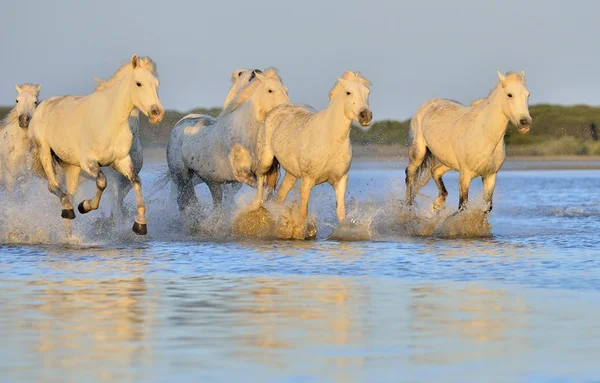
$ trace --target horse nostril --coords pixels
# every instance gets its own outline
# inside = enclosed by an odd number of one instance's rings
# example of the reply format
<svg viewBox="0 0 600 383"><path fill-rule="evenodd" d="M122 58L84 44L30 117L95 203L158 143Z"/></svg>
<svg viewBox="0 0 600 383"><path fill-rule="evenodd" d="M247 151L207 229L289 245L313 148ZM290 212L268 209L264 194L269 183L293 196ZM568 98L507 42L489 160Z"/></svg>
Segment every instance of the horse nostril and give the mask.
<svg viewBox="0 0 600 383"><path fill-rule="evenodd" d="M529 123L528 119L522 118L522 120L521 118L519 122L520 124L521 125L528 125Z"/></svg>
<svg viewBox="0 0 600 383"><path fill-rule="evenodd" d="M366 119L367 117L367 113L365 111L361 111L359 114L359 118L362 120Z"/></svg>
<svg viewBox="0 0 600 383"><path fill-rule="evenodd" d="M151 110L151 114L154 116L159 116L160 114L160 110L157 108L152 108Z"/></svg>

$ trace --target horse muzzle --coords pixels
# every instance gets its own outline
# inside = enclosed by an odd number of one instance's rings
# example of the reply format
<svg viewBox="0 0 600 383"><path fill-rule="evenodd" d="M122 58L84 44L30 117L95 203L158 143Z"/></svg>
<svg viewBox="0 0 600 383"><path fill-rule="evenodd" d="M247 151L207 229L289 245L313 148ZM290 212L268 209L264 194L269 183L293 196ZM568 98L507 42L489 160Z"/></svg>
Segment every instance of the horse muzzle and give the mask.
<svg viewBox="0 0 600 383"><path fill-rule="evenodd" d="M358 118L358 122L359 122L361 126L366 127L370 125L372 120L372 112L368 109L364 109L359 113Z"/></svg>
<svg viewBox="0 0 600 383"><path fill-rule="evenodd" d="M530 118L522 118L519 120L518 129L521 134L524 134L528 133L531 127L532 121L533 120L529 117Z"/></svg>
<svg viewBox="0 0 600 383"><path fill-rule="evenodd" d="M164 110L158 106L157 105L153 106L152 106L148 114L148 116L150 123L154 125L160 123L162 120L164 116Z"/></svg>
<svg viewBox="0 0 600 383"><path fill-rule="evenodd" d="M22 128L28 128L31 119L30 115L26 114L22 114L18 116L19 126Z"/></svg>

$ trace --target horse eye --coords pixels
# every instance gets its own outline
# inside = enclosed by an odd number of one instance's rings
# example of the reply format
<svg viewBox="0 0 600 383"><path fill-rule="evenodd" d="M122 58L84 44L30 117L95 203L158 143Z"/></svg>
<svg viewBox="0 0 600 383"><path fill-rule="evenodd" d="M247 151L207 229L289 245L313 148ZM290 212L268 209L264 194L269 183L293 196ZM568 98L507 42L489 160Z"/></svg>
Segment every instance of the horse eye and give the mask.
<svg viewBox="0 0 600 383"><path fill-rule="evenodd" d="M143 85L139 82L136 82L136 84L139 88L140 87Z"/></svg>
<svg viewBox="0 0 600 383"><path fill-rule="evenodd" d="M20 101L16 100L14 101L17 103Z"/></svg>
<svg viewBox="0 0 600 383"><path fill-rule="evenodd" d="M238 75L238 77L241 77L242 73L243 72L239 72Z"/></svg>
<svg viewBox="0 0 600 383"><path fill-rule="evenodd" d="M351 92L346 92L347 95L351 95Z"/></svg>
<svg viewBox="0 0 600 383"><path fill-rule="evenodd" d="M508 93L508 97L511 98L514 96L510 93Z"/></svg>
<svg viewBox="0 0 600 383"><path fill-rule="evenodd" d="M273 92L270 88L268 91L269 93L273 93Z"/></svg>

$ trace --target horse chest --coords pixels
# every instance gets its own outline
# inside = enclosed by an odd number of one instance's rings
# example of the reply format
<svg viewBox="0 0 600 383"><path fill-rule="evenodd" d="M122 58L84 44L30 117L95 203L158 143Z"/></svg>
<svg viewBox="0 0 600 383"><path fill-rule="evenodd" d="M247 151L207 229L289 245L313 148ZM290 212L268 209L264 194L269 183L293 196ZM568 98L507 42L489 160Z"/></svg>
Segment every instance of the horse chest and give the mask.
<svg viewBox="0 0 600 383"><path fill-rule="evenodd" d="M122 130L110 140L103 140L92 145L96 148L97 162L104 166L108 166L117 159L122 159L129 155L133 140L133 136L128 126L126 130Z"/></svg>

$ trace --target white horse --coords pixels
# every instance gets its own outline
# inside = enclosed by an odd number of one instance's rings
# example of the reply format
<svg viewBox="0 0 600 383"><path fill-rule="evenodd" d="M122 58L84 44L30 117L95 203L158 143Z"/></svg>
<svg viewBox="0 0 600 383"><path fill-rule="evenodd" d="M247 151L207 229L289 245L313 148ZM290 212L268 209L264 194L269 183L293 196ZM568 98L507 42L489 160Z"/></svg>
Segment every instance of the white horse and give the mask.
<svg viewBox="0 0 600 383"><path fill-rule="evenodd" d="M202 128L216 123L217 119L209 115L199 114L188 114L179 120L175 125L170 135L169 141L173 145L167 147L167 152L170 147L180 147L183 139L184 133L193 130L198 130ZM234 71L231 76L232 86L226 97L224 104L223 109L227 108L229 104L238 92L255 79L257 73L263 73L258 69L251 70L251 69L242 68ZM242 185L241 183L232 183L225 186L224 194L226 198L232 198L238 192ZM196 176L193 176L193 185L204 183L204 181ZM158 185L168 182L171 177L169 172L164 179L159 180Z"/></svg>
<svg viewBox="0 0 600 383"><path fill-rule="evenodd" d="M240 90L256 78L256 73L262 73L262 71L258 69L250 70L252 69L236 69L232 74L231 77L232 86L225 100L223 108L225 110L231 101ZM196 114L192 113L181 118L175 125L172 131L177 131L180 135L184 128L195 126L199 128L211 124L216 123L216 118L203 114Z"/></svg>
<svg viewBox="0 0 600 383"><path fill-rule="evenodd" d="M222 185L232 183L245 183L253 187L257 184L254 172L254 152L256 144L256 134L261 122L270 110L278 105L289 102L287 90L274 68L270 68L261 73L253 72L256 78L238 91L229 102L215 121L206 119L192 126L178 123L171 133L167 148L167 159L170 175L178 190L177 202L181 210L198 201L193 187L201 180L206 183L211 193L215 210L220 210L222 203ZM273 177L276 183L277 168Z"/></svg>
<svg viewBox="0 0 600 383"><path fill-rule="evenodd" d="M143 235L147 233L147 226L140 179L135 173L130 153L133 136L129 122L131 113L135 107L146 114L152 124L158 124L164 116L164 110L157 93L159 82L155 63L150 58L134 55L129 63L122 65L114 75L121 77L119 81L106 80L110 85L87 96L70 96L56 97L43 101L35 111L29 131L29 136L34 154L33 168L48 181L49 190L62 201L62 218L74 219L75 215L69 195L74 195L77 189L81 170L96 180L97 192L93 200L85 200L79 204L78 211L83 214L98 208L102 194L107 185L107 181L100 167L109 166L125 176L131 182L136 193L137 217L132 228L136 234ZM57 182L54 167L55 161L65 170L66 194Z"/></svg>
<svg viewBox="0 0 600 383"><path fill-rule="evenodd" d="M38 96L42 85L22 84L15 86L17 93L16 104L4 120L0 122L0 180L10 195L13 196L15 184L23 179L28 174L28 156L30 149L27 130L33 114L38 104Z"/></svg>
<svg viewBox="0 0 600 383"><path fill-rule="evenodd" d="M112 198L111 215L114 217L124 217L126 210L124 204L124 200L132 188L131 182L123 175L111 168L105 168L105 174L111 190ZM143 149L140 138L139 125L139 110L135 107L131 112L128 119L131 132L133 136L131 148L129 154L132 161L134 173L138 176L143 166ZM95 91L99 91L118 82L127 71L120 71L110 78L110 82L98 78L94 78L97 84Z"/></svg>
<svg viewBox="0 0 600 383"><path fill-rule="evenodd" d="M286 174L277 194L276 202L280 204L284 202L297 179L301 178L300 195L301 200L300 213L300 221L303 225L307 217L310 192L314 186L326 182L332 185L335 191L337 206L337 217L340 222L345 218L345 199L349 170L352 158L352 149L349 135L352 122L356 121L365 127L372 122L372 113L368 104L370 82L358 73L347 71L336 83L329 95L330 101L328 107L318 112L310 107L299 105L282 105L272 110L266 118L258 134L257 147L257 168L256 172L258 189L256 198L252 205L251 210L257 209L262 205L264 176L277 162L285 169Z"/></svg>
<svg viewBox="0 0 600 383"><path fill-rule="evenodd" d="M505 76L498 72L499 81L484 101L476 100L468 107L457 102L443 99L433 99L422 105L411 120L409 136L409 164L406 170L406 199L409 204L413 203L416 193L433 177L439 190L439 194L433 205L434 210L439 210L445 205L447 191L442 180L443 174L452 169L460 172L459 183L459 210L465 209L468 199L468 189L473 178L482 176L484 199L487 205L486 214L492 210L492 197L495 186L497 173L505 160L504 138L509 119L523 134L529 131L532 121L528 108L529 92L526 87L524 71L518 74L510 72ZM430 168L430 172L424 173L425 168Z"/></svg>

